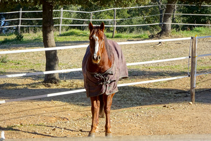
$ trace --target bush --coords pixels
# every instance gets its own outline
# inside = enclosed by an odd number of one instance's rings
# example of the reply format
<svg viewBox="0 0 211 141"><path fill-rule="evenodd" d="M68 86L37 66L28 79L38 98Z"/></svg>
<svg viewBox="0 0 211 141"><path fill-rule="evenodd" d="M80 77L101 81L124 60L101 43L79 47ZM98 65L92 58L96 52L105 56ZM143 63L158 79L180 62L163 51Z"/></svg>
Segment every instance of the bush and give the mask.
<svg viewBox="0 0 211 141"><path fill-rule="evenodd" d="M10 40L6 38L4 40L0 42L0 44L4 44L9 42Z"/></svg>
<svg viewBox="0 0 211 141"><path fill-rule="evenodd" d="M15 39L19 41L22 41L23 39L23 35L21 33L15 32L16 38Z"/></svg>

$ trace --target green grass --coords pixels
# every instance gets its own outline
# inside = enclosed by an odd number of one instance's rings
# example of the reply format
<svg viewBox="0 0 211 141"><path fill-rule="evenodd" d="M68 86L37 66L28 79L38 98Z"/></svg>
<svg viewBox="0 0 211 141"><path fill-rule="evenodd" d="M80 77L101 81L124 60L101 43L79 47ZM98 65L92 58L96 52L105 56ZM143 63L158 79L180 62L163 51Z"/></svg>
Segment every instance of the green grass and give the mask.
<svg viewBox="0 0 211 141"><path fill-rule="evenodd" d="M37 32L39 33L23 33L23 39L24 40L20 41L16 39L16 35L11 33L6 35L1 34L0 37L0 45L3 44L24 44L31 43L42 42L42 32ZM77 41L88 41L89 32L88 30L84 30L72 29L71 30L63 32L60 36L59 33L60 32L54 32L54 37L56 42L60 42ZM205 27L197 27L192 30L188 31L177 31L173 29L171 34L174 36L183 37L188 37L198 35L196 36L201 36L210 35L211 31L211 28ZM148 39L150 34L149 31L143 31L140 33L116 33L114 38L117 39L132 39L136 38L143 39ZM112 33L109 33L105 32L107 38L112 38Z"/></svg>
<svg viewBox="0 0 211 141"><path fill-rule="evenodd" d="M89 31L85 30L84 31L76 29L73 29L62 33L60 36L82 36L83 38L83 36L87 37L89 35Z"/></svg>
<svg viewBox="0 0 211 141"><path fill-rule="evenodd" d="M200 70L198 71L203 70L207 70L211 69L211 66L197 66L197 70Z"/></svg>
<svg viewBox="0 0 211 141"><path fill-rule="evenodd" d="M6 71L11 70L17 70L17 69L19 70L28 68L29 69L34 69L34 70L38 68L40 68L45 64L40 63L36 62L38 63L29 62L22 60L24 61L18 60L7 60L7 62L5 63L1 63L0 61L0 67L2 70L1 69L0 74L4 74Z"/></svg>
<svg viewBox="0 0 211 141"><path fill-rule="evenodd" d="M42 34L41 32L39 33L34 34L36 33L25 33L21 34L23 35L23 40L20 41L19 39L18 41L15 34L1 35L0 36L0 45L3 44L9 44L7 45L14 44L23 44L38 42L42 42Z"/></svg>
<svg viewBox="0 0 211 141"><path fill-rule="evenodd" d="M123 33L120 33L116 34L114 38L127 38L125 39L134 38L140 38L145 39L149 38L147 34L146 33L142 34L135 34L133 33L129 34ZM112 36L112 34L108 35L109 38L113 37Z"/></svg>
<svg viewBox="0 0 211 141"><path fill-rule="evenodd" d="M0 45L3 44L25 44L29 43L42 42L42 32L37 32L39 33L23 33L23 39L22 41L18 41L15 34L1 35L0 36ZM59 32L54 32L54 38L56 42L60 42L77 41L88 41L89 31L87 30L82 31L82 30L75 29L71 29L71 30L64 32L60 35L59 36ZM131 34L125 33L116 33L114 38L117 39L129 39L138 38L145 39L149 38L147 33L140 34L130 33ZM105 33L107 37L108 38L112 38L112 33Z"/></svg>
<svg viewBox="0 0 211 141"><path fill-rule="evenodd" d="M171 34L174 35L182 37L193 37L197 35L198 36L202 36L211 35L211 28L205 27L197 27L192 30L188 31L187 30L181 31L172 30Z"/></svg>

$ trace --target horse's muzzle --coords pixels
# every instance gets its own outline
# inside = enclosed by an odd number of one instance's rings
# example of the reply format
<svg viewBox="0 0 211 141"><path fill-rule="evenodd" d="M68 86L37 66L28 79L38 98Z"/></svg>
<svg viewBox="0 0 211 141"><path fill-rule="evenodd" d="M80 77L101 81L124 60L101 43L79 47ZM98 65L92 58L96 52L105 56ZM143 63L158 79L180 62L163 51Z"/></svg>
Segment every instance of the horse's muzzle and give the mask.
<svg viewBox="0 0 211 141"><path fill-rule="evenodd" d="M96 55L93 55L92 59L93 63L98 64L100 61L101 57Z"/></svg>

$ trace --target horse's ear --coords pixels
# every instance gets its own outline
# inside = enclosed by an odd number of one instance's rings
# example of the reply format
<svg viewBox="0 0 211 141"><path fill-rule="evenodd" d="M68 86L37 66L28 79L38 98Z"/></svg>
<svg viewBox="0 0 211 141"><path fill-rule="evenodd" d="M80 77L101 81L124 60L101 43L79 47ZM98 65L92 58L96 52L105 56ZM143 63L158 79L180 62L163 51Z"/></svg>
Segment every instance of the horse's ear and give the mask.
<svg viewBox="0 0 211 141"><path fill-rule="evenodd" d="M89 26L90 33L93 29L94 28L92 23L90 21Z"/></svg>
<svg viewBox="0 0 211 141"><path fill-rule="evenodd" d="M103 32L104 31L105 27L103 22L102 21L100 28Z"/></svg>

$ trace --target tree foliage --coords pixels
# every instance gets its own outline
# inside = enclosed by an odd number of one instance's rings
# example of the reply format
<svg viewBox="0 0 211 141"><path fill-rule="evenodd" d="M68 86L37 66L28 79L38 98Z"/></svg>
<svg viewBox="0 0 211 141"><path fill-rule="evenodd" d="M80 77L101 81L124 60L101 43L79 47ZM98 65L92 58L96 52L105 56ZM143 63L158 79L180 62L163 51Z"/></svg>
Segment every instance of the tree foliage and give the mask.
<svg viewBox="0 0 211 141"><path fill-rule="evenodd" d="M119 1L115 0L100 0L102 1L96 0L0 0L0 10L10 10L12 6L13 7L18 6L16 5L27 6L38 6L42 5L42 11L43 9L42 16L42 23L43 41L44 47L48 48L49 47L54 47L56 46L54 38L54 34L53 29L54 31L53 11L54 7L58 5L60 6L73 4L71 5L80 5L84 7L97 6L103 6L101 7L110 6L130 6L136 3L140 3L146 1L144 0L123 0ZM47 51L45 52L46 60L46 71L55 70L59 67L58 66L59 60L57 55L57 51ZM46 74L45 77L44 82L47 83L57 83L59 82L59 78L58 74Z"/></svg>
<svg viewBox="0 0 211 141"><path fill-rule="evenodd" d="M120 0L122 1L114 0L78 0L45 0L46 2L51 3L54 7L57 6L74 5L79 5L83 7L97 6L106 7L126 7L131 6L135 4L139 4L138 5L150 2L150 0ZM0 0L0 11L10 11L10 10L15 8L18 5L30 7L38 6L42 5L42 0Z"/></svg>
<svg viewBox="0 0 211 141"><path fill-rule="evenodd" d="M117 20L117 25L131 25L142 24L159 23L159 15L155 16L149 16L151 15L155 15L159 13L159 11L158 7L148 7L147 8L143 8L121 9L117 9L116 18L122 20ZM56 5L55 7L54 5L54 10L59 10L63 7L64 10L86 11L94 11L98 10L109 9L113 7L104 7L96 5L87 6L85 7L78 5L63 5L65 6ZM129 27L125 27L117 28L116 31L119 32L140 32L143 30L149 30L154 32L154 31L159 29L159 28L158 24L154 26L147 26ZM63 18L89 19L90 19L90 13L83 13L71 12L63 11ZM93 13L92 19L113 19L114 17L114 10L108 10L110 11L99 12ZM27 13L26 12L22 13L22 18L42 18L42 12L30 13L31 12ZM63 19L62 24L87 24L91 21L76 20ZM22 25L42 25L42 20L22 20ZM25 6L21 8L23 11L38 10L42 10L42 6L27 7ZM21 28L22 32L31 32L29 31L37 32L39 28L35 27L29 27L25 28ZM103 21L92 21L94 25L98 25L102 22L103 22L107 25L113 25L113 21L107 21L101 20ZM62 29L64 30L68 30L71 28L75 28L83 30L87 28L87 27L80 26L76 27L67 26L63 26ZM60 11L54 11L53 14L54 17L60 17ZM16 21L9 21L10 25L18 25L18 20ZM14 11L19 11L21 5L19 5L13 9L11 10ZM54 24L58 24L60 23L60 19L55 19L53 20ZM112 28L106 28L107 32L112 32L114 28L110 27ZM13 14L13 18L17 18L19 17L19 13L15 14ZM60 28L55 26L54 28L58 30ZM134 4L133 6L139 6L135 4ZM152 3L147 3L150 4L154 4ZM10 19L8 18L6 17L6 19ZM3 15L6 16L8 15Z"/></svg>

